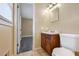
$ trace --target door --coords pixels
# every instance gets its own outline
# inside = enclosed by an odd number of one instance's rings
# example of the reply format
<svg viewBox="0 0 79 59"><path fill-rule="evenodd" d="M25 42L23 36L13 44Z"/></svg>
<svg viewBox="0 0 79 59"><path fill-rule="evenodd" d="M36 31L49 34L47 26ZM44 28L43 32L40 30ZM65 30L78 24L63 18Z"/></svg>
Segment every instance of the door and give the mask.
<svg viewBox="0 0 79 59"><path fill-rule="evenodd" d="M51 39L51 35L46 34L46 43L45 41L46 45L46 51L47 51L50 56L51 54L51 47L50 43Z"/></svg>
<svg viewBox="0 0 79 59"><path fill-rule="evenodd" d="M21 36L21 21L20 8L20 4L17 4L17 19L18 17L17 22L17 53L19 53L20 46Z"/></svg>

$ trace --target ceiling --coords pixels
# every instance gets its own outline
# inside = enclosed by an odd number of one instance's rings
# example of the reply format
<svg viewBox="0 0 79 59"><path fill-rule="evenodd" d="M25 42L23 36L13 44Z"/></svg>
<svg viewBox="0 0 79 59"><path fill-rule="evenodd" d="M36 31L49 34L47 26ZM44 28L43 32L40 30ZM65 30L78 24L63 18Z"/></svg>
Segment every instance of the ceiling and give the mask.
<svg viewBox="0 0 79 59"><path fill-rule="evenodd" d="M33 4L29 3L21 3L21 9L20 7L21 11L21 17L24 18L29 19L33 19Z"/></svg>

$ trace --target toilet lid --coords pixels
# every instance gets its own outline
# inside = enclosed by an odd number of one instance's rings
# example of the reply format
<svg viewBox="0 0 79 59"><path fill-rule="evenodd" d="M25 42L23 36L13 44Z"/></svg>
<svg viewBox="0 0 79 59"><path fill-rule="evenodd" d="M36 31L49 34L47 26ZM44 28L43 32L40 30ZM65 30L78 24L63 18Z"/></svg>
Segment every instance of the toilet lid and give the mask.
<svg viewBox="0 0 79 59"><path fill-rule="evenodd" d="M53 55L60 56L74 56L74 52L73 52L70 50L63 47L59 47L61 48L57 48L53 49L53 51L52 55L55 54Z"/></svg>

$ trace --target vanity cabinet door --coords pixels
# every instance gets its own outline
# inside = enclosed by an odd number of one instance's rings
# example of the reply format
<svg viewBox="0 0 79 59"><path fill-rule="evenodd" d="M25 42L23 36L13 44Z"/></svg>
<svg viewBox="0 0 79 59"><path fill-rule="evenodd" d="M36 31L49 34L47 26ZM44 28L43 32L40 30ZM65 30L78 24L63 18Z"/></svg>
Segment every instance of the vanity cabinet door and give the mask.
<svg viewBox="0 0 79 59"><path fill-rule="evenodd" d="M59 47L60 47L60 38L58 34L54 35L51 37L51 46L52 52L54 48Z"/></svg>
<svg viewBox="0 0 79 59"><path fill-rule="evenodd" d="M46 39L46 50L49 55L50 55L51 51L50 40L48 39Z"/></svg>
<svg viewBox="0 0 79 59"><path fill-rule="evenodd" d="M52 47L56 48L54 47L60 47L60 39L59 35L54 35L52 36L51 45L53 45ZM52 43L53 43L54 44L52 44Z"/></svg>

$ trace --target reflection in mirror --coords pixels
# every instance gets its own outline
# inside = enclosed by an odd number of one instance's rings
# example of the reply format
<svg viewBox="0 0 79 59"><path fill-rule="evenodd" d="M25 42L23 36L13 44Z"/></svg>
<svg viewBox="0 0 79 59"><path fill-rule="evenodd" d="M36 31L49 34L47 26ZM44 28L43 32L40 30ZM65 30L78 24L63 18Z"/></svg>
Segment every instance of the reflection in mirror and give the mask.
<svg viewBox="0 0 79 59"><path fill-rule="evenodd" d="M49 18L50 22L54 22L59 20L59 8L57 6L57 8L50 12L49 14Z"/></svg>

